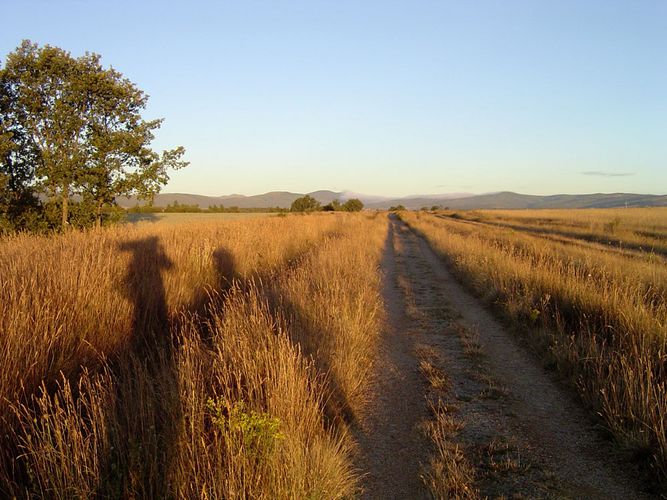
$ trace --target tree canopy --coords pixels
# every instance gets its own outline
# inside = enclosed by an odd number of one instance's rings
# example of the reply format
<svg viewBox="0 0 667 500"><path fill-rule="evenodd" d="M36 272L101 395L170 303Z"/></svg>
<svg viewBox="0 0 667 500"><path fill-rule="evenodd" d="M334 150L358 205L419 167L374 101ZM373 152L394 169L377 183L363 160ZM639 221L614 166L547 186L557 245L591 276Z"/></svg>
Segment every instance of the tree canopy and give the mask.
<svg viewBox="0 0 667 500"><path fill-rule="evenodd" d="M349 212L355 212L360 211L364 208L364 204L361 200L354 198L352 198L348 200L342 205L342 209Z"/></svg>
<svg viewBox="0 0 667 500"><path fill-rule="evenodd" d="M391 206L389 209L389 211L405 211L406 209L406 207L401 204L400 204L396 206Z"/></svg>
<svg viewBox="0 0 667 500"><path fill-rule="evenodd" d="M325 205L321 206L319 202L310 195L306 195L295 200L292 204L290 210L293 212L302 212L319 211L319 210L327 212L342 211L355 212L360 211L364 208L364 204L358 199L354 198L350 199L343 203L336 199Z"/></svg>
<svg viewBox="0 0 667 500"><path fill-rule="evenodd" d="M163 120L144 120L141 115L146 107L148 96L114 68L103 68L100 55L89 53L75 59L65 50L47 45L42 47L25 40L16 50L8 55L4 66L0 71L0 203L22 206L17 200L31 198L37 193L59 208L62 228L68 225L70 203L74 195L100 224L103 208L114 205L116 196L135 195L150 201L168 181L168 170L186 166L187 162L182 161L183 146L157 154L150 146Z"/></svg>
<svg viewBox="0 0 667 500"><path fill-rule="evenodd" d="M309 195L304 196L296 199L291 205L290 211L295 212L307 212L316 211L320 210L320 203L316 199Z"/></svg>

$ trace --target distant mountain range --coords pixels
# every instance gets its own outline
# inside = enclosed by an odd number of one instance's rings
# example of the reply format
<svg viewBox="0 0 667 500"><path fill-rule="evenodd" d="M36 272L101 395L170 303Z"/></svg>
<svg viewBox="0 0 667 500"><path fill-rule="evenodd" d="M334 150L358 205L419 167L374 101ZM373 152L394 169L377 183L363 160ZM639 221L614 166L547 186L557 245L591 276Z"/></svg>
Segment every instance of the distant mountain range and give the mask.
<svg viewBox="0 0 667 500"><path fill-rule="evenodd" d="M667 195L650 195L626 193L567 195L563 194L546 196L529 195L510 192L502 192L482 194L456 193L429 195L417 195L400 198L386 198L346 192L337 192L323 190L306 193L324 204L337 199L343 201L350 198L359 198L369 209L386 209L392 206L402 205L409 209L418 209L424 207L440 206L460 210L483 209L528 209L551 208L597 208L667 206ZM289 208L292 202L305 194L282 191L276 191L258 195L248 196L236 194L216 197L192 194L170 193L163 193L156 196L154 202L155 206L165 206L176 202L180 204L197 205L204 209L212 205L245 208L274 207ZM127 208L137 205L137 200L132 198L121 198L117 200L120 206Z"/></svg>

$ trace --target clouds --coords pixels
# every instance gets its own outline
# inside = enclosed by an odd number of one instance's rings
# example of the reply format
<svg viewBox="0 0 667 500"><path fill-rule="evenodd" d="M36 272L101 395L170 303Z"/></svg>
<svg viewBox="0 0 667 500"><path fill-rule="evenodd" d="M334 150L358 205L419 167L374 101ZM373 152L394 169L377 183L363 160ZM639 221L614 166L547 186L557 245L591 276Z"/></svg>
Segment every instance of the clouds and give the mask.
<svg viewBox="0 0 667 500"><path fill-rule="evenodd" d="M606 178L615 177L623 177L632 176L636 174L635 172L617 172L595 171L584 171L579 173L587 176L608 177Z"/></svg>

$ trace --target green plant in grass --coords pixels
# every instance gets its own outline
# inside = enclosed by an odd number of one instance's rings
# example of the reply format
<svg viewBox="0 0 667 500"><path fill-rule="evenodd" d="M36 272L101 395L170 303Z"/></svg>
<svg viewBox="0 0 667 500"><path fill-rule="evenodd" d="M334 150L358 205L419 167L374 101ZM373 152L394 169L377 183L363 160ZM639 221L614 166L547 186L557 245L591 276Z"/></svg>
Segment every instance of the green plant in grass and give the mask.
<svg viewBox="0 0 667 500"><path fill-rule="evenodd" d="M211 415L211 422L223 432L241 436L245 450L250 450L260 455L271 453L274 449L277 441L284 439L285 435L280 432L281 420L269 414L248 409L244 401L237 401L230 405L223 397L208 398L207 407Z"/></svg>

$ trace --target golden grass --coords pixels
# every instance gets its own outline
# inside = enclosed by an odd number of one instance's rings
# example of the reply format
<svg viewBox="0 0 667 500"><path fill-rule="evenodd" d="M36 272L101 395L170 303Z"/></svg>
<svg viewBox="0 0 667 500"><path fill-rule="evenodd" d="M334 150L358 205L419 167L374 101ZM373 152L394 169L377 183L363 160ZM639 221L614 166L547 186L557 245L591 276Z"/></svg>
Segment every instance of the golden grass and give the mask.
<svg viewBox="0 0 667 500"><path fill-rule="evenodd" d="M4 496L70 498L74 497L177 498L336 498L352 496L358 487L346 421L364 407L365 382L372 365L381 311L377 270L387 221L359 214L327 216L271 218L176 225L140 225L52 237L15 236L0 241L0 329L2 336L0 387L0 494Z"/></svg>
<svg viewBox="0 0 667 500"><path fill-rule="evenodd" d="M667 254L667 207L656 207L654 208L639 208L579 209L575 210L559 209L519 210L481 210L469 212L444 212L469 220L527 231L588 241L596 242L621 248L638 249L648 252L655 252L663 255Z"/></svg>
<svg viewBox="0 0 667 500"><path fill-rule="evenodd" d="M505 316L518 325L538 344L548 350L560 370L572 377L584 398L604 419L607 426L621 443L649 456L659 474L664 477L667 472L667 440L665 436L665 419L667 412L667 374L664 362L667 334L667 261L648 252L628 255L597 247L574 245L546 239L541 235L494 225L470 223L460 219L420 214L402 213L401 217L413 228L425 236L433 247L449 262L462 281L501 310ZM667 211L660 209L633 212L637 224L650 220L650 232L665 228ZM564 224L582 220L581 211L563 212ZM527 218L526 212L504 212L504 217L518 219Z"/></svg>

